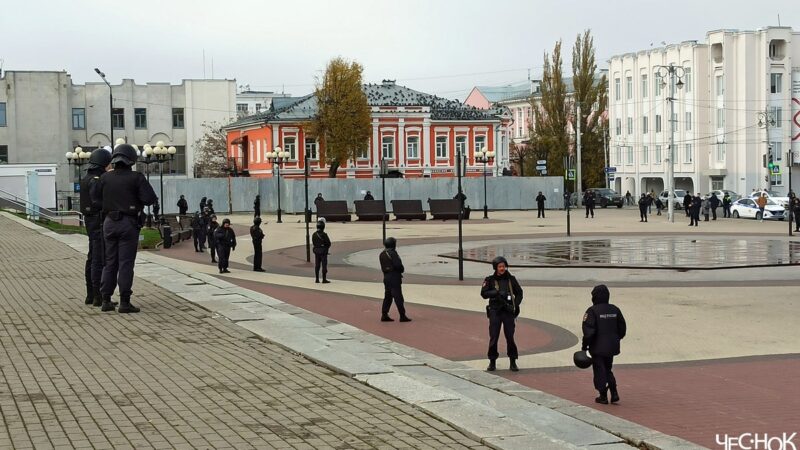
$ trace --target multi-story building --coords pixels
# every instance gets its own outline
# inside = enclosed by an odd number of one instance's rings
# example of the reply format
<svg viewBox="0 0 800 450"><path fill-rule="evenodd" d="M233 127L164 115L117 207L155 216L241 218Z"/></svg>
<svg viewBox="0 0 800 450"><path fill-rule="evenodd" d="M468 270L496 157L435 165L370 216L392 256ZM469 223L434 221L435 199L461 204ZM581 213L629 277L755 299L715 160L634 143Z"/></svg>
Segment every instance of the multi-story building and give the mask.
<svg viewBox="0 0 800 450"><path fill-rule="evenodd" d="M455 177L456 152L461 151L466 157L465 176L483 175L484 165L475 161L475 153L485 147L498 155L486 169L494 175L502 161L508 161L508 149L503 147L502 138L510 121L507 111L481 110L450 100L427 94L396 85L394 81L385 80L380 84L366 84L364 90L371 110L372 124L372 137L355 160L348 161L337 170L340 177L359 178L379 176L381 159L389 160L389 170L406 177ZM273 173L273 165L265 155L278 145L291 155L288 163L280 168L282 176L302 177L304 173L303 161L306 153L309 157L309 172L311 177L328 177L328 167L325 161L325 150L316 138L307 132L308 124L317 112L317 98L313 94L302 97L275 99L270 110L240 120L227 127L229 155L232 168L237 174L269 178Z"/></svg>
<svg viewBox="0 0 800 450"><path fill-rule="evenodd" d="M0 163L58 163L57 188L61 191L72 191L72 183L77 175L75 169L69 170L64 154L78 146L88 150L112 144L111 136L125 139L130 143L140 145L162 141L177 148L176 158L169 169L170 175L191 177L194 160L193 145L204 133L203 123L226 123L235 116L236 89L234 80L184 80L180 84L158 83L137 84L129 78L112 87L113 107L110 102L108 86L101 81L75 85L67 72L6 71L0 79Z"/></svg>
<svg viewBox="0 0 800 450"><path fill-rule="evenodd" d="M241 118L259 113L270 109L274 98L289 98L291 94L277 93L270 91L256 91L250 90L249 86L240 86L241 90L236 95L236 110L237 116Z"/></svg>
<svg viewBox="0 0 800 450"><path fill-rule="evenodd" d="M719 30L707 33L706 42L689 41L612 57L609 61L609 99L610 165L616 167L615 189L622 193L629 191L635 195L653 190L657 192L668 186L668 165L674 166L675 188L701 193L716 189L727 189L746 194L757 188L770 188L780 193L788 193L786 153L792 149L798 162L798 125L790 119L798 114L800 101L792 101L792 82L800 92L800 44L800 34L787 27L768 27L753 31ZM781 174L769 175L766 166L770 154L775 164L783 168ZM664 66L676 66L675 93L671 94L672 79ZM670 146L674 139L674 153Z"/></svg>

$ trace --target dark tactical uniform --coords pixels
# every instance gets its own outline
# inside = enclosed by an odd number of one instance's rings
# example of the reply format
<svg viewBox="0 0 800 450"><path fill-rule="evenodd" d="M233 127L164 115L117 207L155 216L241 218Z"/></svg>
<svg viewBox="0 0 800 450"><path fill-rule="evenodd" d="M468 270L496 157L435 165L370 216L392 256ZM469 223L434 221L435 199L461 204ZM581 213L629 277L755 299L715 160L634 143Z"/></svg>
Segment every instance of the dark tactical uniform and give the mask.
<svg viewBox="0 0 800 450"><path fill-rule="evenodd" d="M686 216L689 217L691 216L691 210L690 212L691 207L692 199L693 198L690 193L687 192L683 199L683 205Z"/></svg>
<svg viewBox="0 0 800 450"><path fill-rule="evenodd" d="M364 198L365 201L370 201L374 200L374 198L370 191L367 191Z"/></svg>
<svg viewBox="0 0 800 450"><path fill-rule="evenodd" d="M502 257L497 257L492 262L495 273L485 278L481 290L481 297L489 300L486 310L489 321L489 346L487 355L490 361L489 370L495 370L495 361L499 357L498 344L501 328L504 333L507 345L507 353L511 363L511 369L516 371L516 360L518 356L518 350L514 339L515 327L515 320L520 312L519 306L523 299L523 291L516 279L508 270L502 275L497 275L497 268L500 263L504 263L508 267L506 259Z"/></svg>
<svg viewBox="0 0 800 450"><path fill-rule="evenodd" d="M695 195L692 199L690 206L690 226L695 225L693 226L698 226L701 208L702 206L702 200L699 195Z"/></svg>
<svg viewBox="0 0 800 450"><path fill-rule="evenodd" d="M208 215L214 215L215 213L215 212L212 199L208 199L206 206L206 207L208 210Z"/></svg>
<svg viewBox="0 0 800 450"><path fill-rule="evenodd" d="M723 198L722 200L723 214L723 218L729 218L731 217L731 213L730 209L732 204L732 200L729 194L726 193Z"/></svg>
<svg viewBox="0 0 800 450"><path fill-rule="evenodd" d="M324 202L324 198L323 198L321 193L318 193L316 198L314 200L314 204L318 212L321 203Z"/></svg>
<svg viewBox="0 0 800 450"><path fill-rule="evenodd" d="M718 197L717 197L715 193L713 193L710 198L709 201L709 205L711 210L712 216L712 220L717 220L717 215L716 210L720 205L720 201Z"/></svg>
<svg viewBox="0 0 800 450"><path fill-rule="evenodd" d="M536 198L537 206L537 218L545 218L545 205L546 197L540 192Z"/></svg>
<svg viewBox="0 0 800 450"><path fill-rule="evenodd" d="M87 295L84 303L99 307L102 303L102 298L100 292L103 266L104 262L102 218L102 202L92 200L101 197L95 192L99 187L100 176L104 173L111 160L111 154L108 150L101 148L93 151L90 157L87 175L80 183L80 204L89 241L89 247L85 269L85 275Z"/></svg>
<svg viewBox="0 0 800 450"><path fill-rule="evenodd" d="M236 244L235 232L230 226L230 220L226 218L223 221L222 225L215 230L214 235L214 239L217 247L218 267L221 273L229 273L228 268L230 254L231 250L235 250ZM228 223L228 227L224 226Z"/></svg>
<svg viewBox="0 0 800 450"><path fill-rule="evenodd" d="M214 234L215 230L220 226L215 215L212 215L209 220L206 233L211 257L211 262L216 264L216 244Z"/></svg>
<svg viewBox="0 0 800 450"><path fill-rule="evenodd" d="M793 194L791 199L790 206L792 213L794 217L795 225L795 231L800 231L800 198Z"/></svg>
<svg viewBox="0 0 800 450"><path fill-rule="evenodd" d="M261 203L260 199L260 195L256 195L254 202L254 218L256 218L256 217L260 218Z"/></svg>
<svg viewBox="0 0 800 450"><path fill-rule="evenodd" d="M199 211L202 212L204 211L207 205L207 199L206 197L202 197L199 206Z"/></svg>
<svg viewBox="0 0 800 450"><path fill-rule="evenodd" d="M254 223L250 228L250 235L252 240L254 252L253 263L253 270L259 272L264 272L262 265L262 260L263 256L262 251L262 242L265 236L265 232L260 228L261 220L259 216L254 219Z"/></svg>
<svg viewBox="0 0 800 450"><path fill-rule="evenodd" d="M639 209L640 213L640 222L647 222L648 207L650 202L648 198L643 193L638 202Z"/></svg>
<svg viewBox="0 0 800 450"><path fill-rule="evenodd" d="M592 305L584 314L582 327L583 333L582 350L587 350L591 353L595 388L601 395L595 400L599 403L607 403L607 391L611 390L611 401L615 402L619 400L616 381L612 371L613 361L614 356L620 354L620 341L626 336L626 322L620 309L609 303L610 293L605 285L597 285L592 292Z"/></svg>
<svg viewBox="0 0 800 450"><path fill-rule="evenodd" d="M329 250L331 246L331 242L328 235L324 232L325 222L321 220L317 222L317 231L312 235L313 251L315 258L315 282L319 283L320 269L322 272L323 283L330 283L327 279L327 267Z"/></svg>
<svg viewBox="0 0 800 450"><path fill-rule="evenodd" d="M384 275L383 281L385 290L384 298L382 306L382 314L381 321L394 321L388 315L393 299L400 315L400 321L405 323L412 320L407 317L404 305L404 300L402 292L402 281L404 270L401 258L396 251L396 240L390 236L384 241L385 249L380 254L379 259L382 271Z"/></svg>
<svg viewBox="0 0 800 450"><path fill-rule="evenodd" d="M586 213L586 218L590 217L594 218L595 196L594 191L588 191L584 196L584 201Z"/></svg>
<svg viewBox="0 0 800 450"><path fill-rule="evenodd" d="M101 293L103 301L102 310L109 311L115 309L110 300L115 288L119 287L120 300L119 313L139 312L137 307L133 306L130 302L139 234L141 226L138 217L146 205L152 205L158 198L142 173L130 170L137 158L135 149L126 143L116 146L112 159L114 170L103 174L100 178L96 201L102 203L104 216L103 229L106 261L102 277Z"/></svg>
<svg viewBox="0 0 800 450"><path fill-rule="evenodd" d="M199 212L196 212L192 218L190 225L192 229L193 240L194 246L196 252L201 252L203 247L203 242L205 239L203 227L203 223L200 216Z"/></svg>
<svg viewBox="0 0 800 450"><path fill-rule="evenodd" d="M188 210L188 204L186 200L182 194L180 198L177 204L177 205L179 209L179 215L183 216L184 214L185 216Z"/></svg>

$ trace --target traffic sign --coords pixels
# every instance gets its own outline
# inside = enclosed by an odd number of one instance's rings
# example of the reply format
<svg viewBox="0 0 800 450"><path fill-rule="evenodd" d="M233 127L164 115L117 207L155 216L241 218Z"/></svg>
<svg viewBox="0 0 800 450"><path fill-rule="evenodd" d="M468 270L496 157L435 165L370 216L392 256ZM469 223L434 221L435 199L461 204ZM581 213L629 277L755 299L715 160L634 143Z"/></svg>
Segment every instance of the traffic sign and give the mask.
<svg viewBox="0 0 800 450"><path fill-rule="evenodd" d="M537 165L546 165L547 163L547 161L545 160L537 160Z"/></svg>
<svg viewBox="0 0 800 450"><path fill-rule="evenodd" d="M546 170L547 168L547 166L545 165L537 165L536 168L536 170Z"/></svg>
<svg viewBox="0 0 800 450"><path fill-rule="evenodd" d="M547 174L547 170L546 169L542 169L541 172L542 175L546 175Z"/></svg>
<svg viewBox="0 0 800 450"><path fill-rule="evenodd" d="M567 179L571 181L574 181L576 178L576 170L574 169L568 169L567 175Z"/></svg>
<svg viewBox="0 0 800 450"><path fill-rule="evenodd" d="M611 173L615 173L617 170L617 168L615 167L606 167L605 170L605 172L610 174Z"/></svg>
<svg viewBox="0 0 800 450"><path fill-rule="evenodd" d="M772 165L771 170L771 174L776 175L777 175L781 174L781 170L779 165Z"/></svg>
<svg viewBox="0 0 800 450"><path fill-rule="evenodd" d="M615 174L613 173L609 173L608 176L608 180L610 181L614 181L615 179Z"/></svg>

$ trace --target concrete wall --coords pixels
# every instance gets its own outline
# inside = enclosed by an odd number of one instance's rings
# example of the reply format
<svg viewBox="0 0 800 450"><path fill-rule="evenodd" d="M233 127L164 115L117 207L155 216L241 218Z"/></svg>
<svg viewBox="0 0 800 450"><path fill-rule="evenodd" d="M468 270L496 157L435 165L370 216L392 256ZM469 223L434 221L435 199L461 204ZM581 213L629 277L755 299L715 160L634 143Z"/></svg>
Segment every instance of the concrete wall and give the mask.
<svg viewBox="0 0 800 450"><path fill-rule="evenodd" d="M177 200L182 193L190 205L190 212L198 210L201 197L205 196L214 200L215 210L219 213L228 212L229 184L232 211L251 211L255 194L260 194L262 211L277 211L277 179L234 178L228 179L164 179L165 213L177 213ZM536 209L535 198L540 190L547 198L546 205L548 209L563 207L563 179L559 177L499 177L487 179L487 202L491 210ZM457 193L457 179L434 178L430 179L386 179L387 209L391 210L390 201L394 199L422 199L423 209L428 210L427 198L451 198ZM313 200L319 192L327 200L347 200L350 211L354 210L353 201L363 199L362 191L371 191L376 199L381 199L381 179L311 179L309 183L309 202L313 212ZM302 213L304 206L304 180L281 180L281 209L288 213ZM474 210L483 209L483 178L478 178L462 179L464 192L467 197L466 204ZM156 192L160 192L159 179L155 177L150 180Z"/></svg>

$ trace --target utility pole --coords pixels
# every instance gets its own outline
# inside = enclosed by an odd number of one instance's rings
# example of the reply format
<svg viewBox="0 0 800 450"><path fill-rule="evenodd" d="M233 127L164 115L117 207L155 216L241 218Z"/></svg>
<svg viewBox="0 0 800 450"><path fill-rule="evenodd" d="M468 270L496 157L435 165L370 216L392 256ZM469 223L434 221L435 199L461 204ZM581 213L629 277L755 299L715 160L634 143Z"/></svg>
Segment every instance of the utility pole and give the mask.
<svg viewBox="0 0 800 450"><path fill-rule="evenodd" d="M577 102L577 110L575 124L576 122L576 192L582 192L581 163L581 106L580 102ZM582 205L582 195L578 194L578 206Z"/></svg>
<svg viewBox="0 0 800 450"><path fill-rule="evenodd" d="M667 100L670 102L670 112L669 121L671 125L670 136L668 173L667 172L668 190L668 220L674 224L675 196L675 181L674 174L675 146L675 131L677 123L677 119L674 112L674 107L676 87L679 89L683 87L682 77L685 75L685 68L670 63L669 66L656 66L659 78L663 79L668 74L670 77L670 95Z"/></svg>
<svg viewBox="0 0 800 450"><path fill-rule="evenodd" d="M758 125L765 128L765 138L767 149L764 158L764 165L767 171L767 175L765 178L767 185L767 190L771 189L772 185L772 171L770 165L775 161L772 161L772 146L771 146L769 130L770 126L775 124L775 120L773 116L770 112L768 106L766 106L764 111L758 113L759 119Z"/></svg>
<svg viewBox="0 0 800 450"><path fill-rule="evenodd" d="M608 189L610 187L609 182L609 176L608 171L607 173L605 169L609 167L608 160L607 135L606 137L606 125L603 125L602 128L603 140L604 162L605 183L605 187Z"/></svg>

